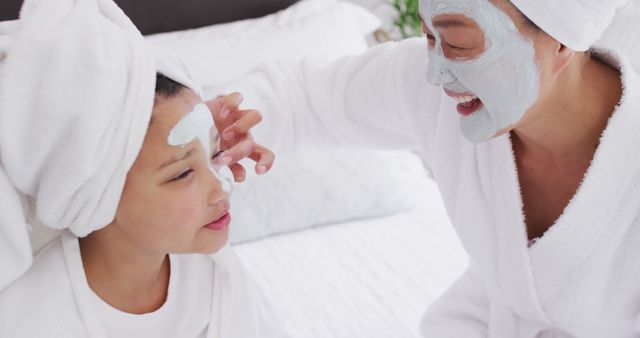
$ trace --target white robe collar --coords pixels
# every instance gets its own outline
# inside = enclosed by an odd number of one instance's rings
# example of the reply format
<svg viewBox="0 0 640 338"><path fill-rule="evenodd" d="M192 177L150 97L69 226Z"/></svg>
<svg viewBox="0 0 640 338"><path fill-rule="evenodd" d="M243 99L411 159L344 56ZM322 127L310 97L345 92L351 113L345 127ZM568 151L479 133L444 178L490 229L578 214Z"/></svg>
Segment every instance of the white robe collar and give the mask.
<svg viewBox="0 0 640 338"><path fill-rule="evenodd" d="M493 217L496 248L494 248L495 256L495 268L497 287L510 309L522 318L536 319L542 323L549 323L539 302L531 268L530 256L527 249L528 243L523 211L522 200L515 161L509 136L505 135L477 146L477 153L478 170L481 186ZM509 332L516 332L515 328Z"/></svg>
<svg viewBox="0 0 640 338"><path fill-rule="evenodd" d="M498 287L505 301L517 315L530 319L536 318L542 325L550 323L541 305L537 290L553 286L552 282L547 285L541 285L534 275L554 276L556 282L573 267L579 264L590 255L604 232L621 223L628 224L636 214L637 208L629 205L640 205L640 154L640 98L624 95L602 136L600 145L580 187L557 221L534 246L529 249L516 163L509 136L505 135L485 143L478 144L476 153L481 187L495 222L495 265ZM626 61L606 52L600 51L608 60L621 69L623 88L640 88L640 81L636 72Z"/></svg>
<svg viewBox="0 0 640 338"><path fill-rule="evenodd" d="M599 51L605 60L620 69L622 75L623 95L602 136L597 151L580 187L557 221L537 243L530 250L531 258L536 275L553 276L555 281L562 280L564 276L590 256L606 232L628 226L638 214L640 202L640 99L636 92L640 87L640 79L637 72L626 60L605 51ZM553 286L550 280L549 285L537 285L542 288L548 288Z"/></svg>
<svg viewBox="0 0 640 338"><path fill-rule="evenodd" d="M268 308L259 292L250 281L241 262L230 247L226 246L218 252L211 256L214 266L214 283L213 287L211 316L207 338L239 338L282 337L276 332L278 324L266 319L268 312ZM96 310L91 297L91 290L87 281L80 254L79 242L73 234L66 231L61 234L61 244L67 267L74 296L82 321L86 328L88 336L94 338L107 338L106 330Z"/></svg>

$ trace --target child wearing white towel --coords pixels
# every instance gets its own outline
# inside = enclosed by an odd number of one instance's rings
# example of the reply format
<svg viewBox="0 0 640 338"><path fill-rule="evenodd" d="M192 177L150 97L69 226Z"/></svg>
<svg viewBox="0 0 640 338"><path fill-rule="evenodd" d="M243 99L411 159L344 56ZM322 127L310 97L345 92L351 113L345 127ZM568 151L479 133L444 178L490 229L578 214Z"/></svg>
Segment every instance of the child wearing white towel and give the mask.
<svg viewBox="0 0 640 338"><path fill-rule="evenodd" d="M261 119L256 111L236 111L240 96L204 103L188 71L176 57L146 45L138 31L111 0L39 1L26 1L18 25L4 31L0 63L2 78L0 86L0 193L3 203L0 214L0 261L3 272L0 282L0 337L183 337L234 338L281 337L262 298L247 278L239 261L226 245L231 218L228 211L232 176L241 181L244 169L227 167L246 155L256 160L256 172L265 173L273 162L273 153L253 142L247 131ZM37 222L62 232L32 259L28 228ZM221 141L218 130L233 124L238 132L236 139Z"/></svg>

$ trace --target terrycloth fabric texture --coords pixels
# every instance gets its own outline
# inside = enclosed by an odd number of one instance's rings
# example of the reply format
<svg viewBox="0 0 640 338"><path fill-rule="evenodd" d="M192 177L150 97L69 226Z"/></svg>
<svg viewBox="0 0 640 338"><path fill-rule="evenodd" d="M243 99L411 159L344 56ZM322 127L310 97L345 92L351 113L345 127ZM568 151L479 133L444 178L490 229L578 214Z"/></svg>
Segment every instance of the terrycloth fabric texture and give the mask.
<svg viewBox="0 0 640 338"><path fill-rule="evenodd" d="M32 253L28 240L29 222L36 219L49 227L60 229L68 228L78 236L83 236L110 223L114 216L127 174L142 144L152 109L156 68L153 53L136 28L118 7L111 0L26 0L22 9L20 20L3 39L6 57L2 61L2 77L0 83L0 168L0 231L3 243L0 247L0 290L26 270L31 262Z"/></svg>
<svg viewBox="0 0 640 338"><path fill-rule="evenodd" d="M543 30L557 40L575 51L585 51L591 48L613 21L618 10L628 4L630 0L515 0L511 0L514 5Z"/></svg>
<svg viewBox="0 0 640 338"><path fill-rule="evenodd" d="M90 287L86 279L81 257L78 239L68 231L64 231L61 236L44 249L35 259L31 269L8 287L0 292L0 337L22 337L107 338L107 331L93 301ZM228 246L210 257L197 254L188 254L180 255L183 261L202 267L199 271L211 271L204 264L213 264L213 279L211 305L211 316L206 338L287 338L279 332L279 324L272 318L275 314L261 298L261 294L246 276L243 266L234 253ZM154 338L176 337L175 332L168 332L163 336ZM189 278L204 278L196 273ZM198 290L192 289L188 292L204 294ZM188 312L192 309L184 308Z"/></svg>
<svg viewBox="0 0 640 338"><path fill-rule="evenodd" d="M362 55L343 58L332 64L315 63L266 65L228 89L243 92L247 104L265 112L261 139L278 149L313 144L324 146L357 145L364 147L417 148L431 166L449 216L471 260L469 270L428 312L422 327L424 337L542 338L559 337L594 338L608 337L631 338L640 335L640 283L640 269L636 259L640 254L640 160L636 154L640 136L640 76L625 59L600 51L600 57L621 70L624 96L609 122L592 163L579 190L551 229L529 249L516 165L508 133L484 143L469 143L461 134L455 102L442 93L442 89L428 84L425 77L429 57L424 38L380 45Z"/></svg>
<svg viewBox="0 0 640 338"><path fill-rule="evenodd" d="M640 39L638 38L640 35L640 0L635 0L630 2L627 6L619 10L617 15L614 21L596 44L596 46L615 50L628 57L631 63L640 71Z"/></svg>
<svg viewBox="0 0 640 338"><path fill-rule="evenodd" d="M181 57L165 48L158 46L154 46L153 48L155 56L156 66L157 72L177 82L194 91L198 96L203 97L202 88L198 81L196 76L190 67L184 61Z"/></svg>

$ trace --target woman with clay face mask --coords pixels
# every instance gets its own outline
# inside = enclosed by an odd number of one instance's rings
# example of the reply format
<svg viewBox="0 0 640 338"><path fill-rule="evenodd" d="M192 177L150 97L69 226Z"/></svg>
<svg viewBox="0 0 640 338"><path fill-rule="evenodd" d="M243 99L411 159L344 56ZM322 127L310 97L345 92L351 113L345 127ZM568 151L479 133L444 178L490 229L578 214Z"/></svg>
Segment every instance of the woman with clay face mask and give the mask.
<svg viewBox="0 0 640 338"><path fill-rule="evenodd" d="M347 57L329 65L306 62L296 66L284 63L265 65L225 91L241 91L249 104L267 113L256 137L280 152L308 145L333 147L337 145L418 150L433 170L449 215L471 258L467 272L426 313L421 327L425 337L490 337L497 338L572 337L640 337L640 158L637 146L640 142L640 76L625 57L613 51L593 48L619 9L623 11L628 1L568 0L421 0L421 17L426 38L380 45L359 56Z"/></svg>

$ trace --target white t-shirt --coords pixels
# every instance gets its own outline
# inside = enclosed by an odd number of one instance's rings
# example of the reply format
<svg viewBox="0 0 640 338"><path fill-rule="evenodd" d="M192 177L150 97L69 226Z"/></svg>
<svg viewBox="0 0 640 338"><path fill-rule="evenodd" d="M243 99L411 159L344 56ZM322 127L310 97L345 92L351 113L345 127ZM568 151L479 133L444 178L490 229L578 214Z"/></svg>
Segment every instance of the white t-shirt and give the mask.
<svg viewBox="0 0 640 338"><path fill-rule="evenodd" d="M183 255L170 255L170 277L166 302L157 310L151 313L143 314L132 314L121 311L111 306L92 291L93 302L102 321L109 337L126 338L139 338L143 337L166 338L182 337L187 338L206 338L211 316L214 264L210 257L194 254L185 254Z"/></svg>

